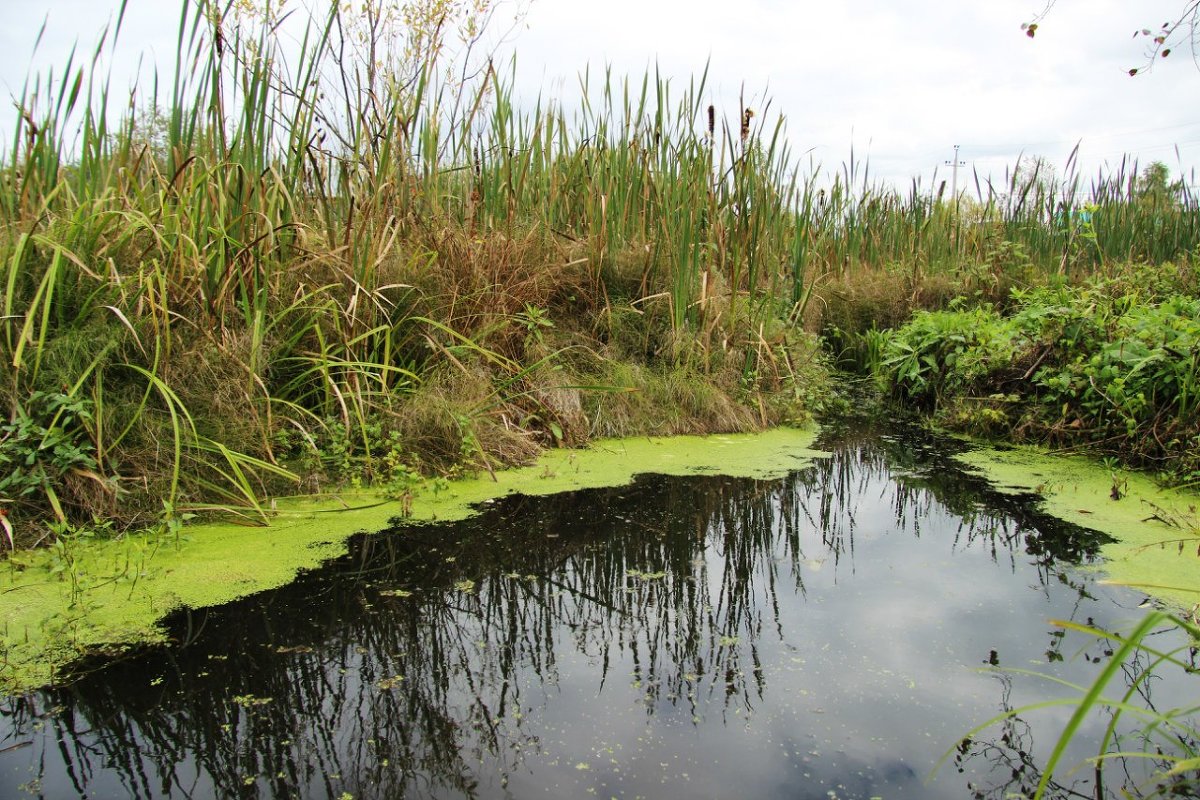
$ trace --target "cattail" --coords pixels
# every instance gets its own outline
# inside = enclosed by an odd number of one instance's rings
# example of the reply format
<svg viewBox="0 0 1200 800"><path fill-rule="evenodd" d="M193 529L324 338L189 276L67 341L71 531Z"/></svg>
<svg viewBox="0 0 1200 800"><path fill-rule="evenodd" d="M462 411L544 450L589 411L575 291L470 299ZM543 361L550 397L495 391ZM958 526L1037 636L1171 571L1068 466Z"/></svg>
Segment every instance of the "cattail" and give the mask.
<svg viewBox="0 0 1200 800"><path fill-rule="evenodd" d="M213 28L214 34L214 43L218 59L223 58L224 48L224 37L222 28L223 20L219 8L212 11L210 17L210 22Z"/></svg>
<svg viewBox="0 0 1200 800"><path fill-rule="evenodd" d="M711 103L707 108L707 128L709 137L712 138L715 136L715 107Z"/></svg>
<svg viewBox="0 0 1200 800"><path fill-rule="evenodd" d="M741 140L744 144L748 137L750 132L750 123L751 119L754 115L754 113L751 109L747 108L743 114L741 129Z"/></svg>

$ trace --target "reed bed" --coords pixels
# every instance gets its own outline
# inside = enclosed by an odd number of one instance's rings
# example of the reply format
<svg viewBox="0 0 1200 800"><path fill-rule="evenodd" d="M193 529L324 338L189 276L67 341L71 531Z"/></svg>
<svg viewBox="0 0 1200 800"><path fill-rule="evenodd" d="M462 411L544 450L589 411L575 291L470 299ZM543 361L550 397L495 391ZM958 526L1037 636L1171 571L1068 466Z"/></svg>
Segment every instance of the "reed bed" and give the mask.
<svg viewBox="0 0 1200 800"><path fill-rule="evenodd" d="M971 203L914 184L904 193L873 182L867 166L853 161L831 176L793 154L783 119L766 108L717 110L710 103L706 72L682 87L653 72L636 79L583 73L580 107L515 100L514 64L448 73L444 47L425 39L389 69L389 52L356 59L355 20L341 7L310 21L238 17L233 4L183 0L172 77L131 94L113 87L99 65L119 40L124 7L90 56L77 53L58 71L31 77L19 101L20 117L0 169L0 353L7 364L0 391L8 422L0 430L0 517L10 544L28 544L93 519L140 525L216 508L254 523L270 514L263 497L348 481L376 482L403 494L419 472L520 461L544 445L579 442L594 434L654 430L653 416L624 402L632 374L649 374L709 427L733 428L779 421L812 405L824 372L811 335L801 330L823 286L889 272L909 281L1014 269L1043 275L1085 273L1115 263L1193 258L1200 238L1194 197L1147 202L1136 183L1137 170L1057 184L1015 170L1005 187L978 186Z"/></svg>

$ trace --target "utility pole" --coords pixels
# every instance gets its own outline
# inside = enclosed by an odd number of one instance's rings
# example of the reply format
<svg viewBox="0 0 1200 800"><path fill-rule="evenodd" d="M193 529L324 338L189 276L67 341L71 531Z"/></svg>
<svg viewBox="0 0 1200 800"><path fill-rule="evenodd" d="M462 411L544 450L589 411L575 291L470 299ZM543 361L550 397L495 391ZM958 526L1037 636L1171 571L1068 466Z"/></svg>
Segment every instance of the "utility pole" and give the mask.
<svg viewBox="0 0 1200 800"><path fill-rule="evenodd" d="M954 202L954 206L956 210L958 205L957 182L957 174L960 166L966 166L965 162L960 161L958 156L960 145L954 144L954 156L953 160L944 163L952 167L952 195Z"/></svg>

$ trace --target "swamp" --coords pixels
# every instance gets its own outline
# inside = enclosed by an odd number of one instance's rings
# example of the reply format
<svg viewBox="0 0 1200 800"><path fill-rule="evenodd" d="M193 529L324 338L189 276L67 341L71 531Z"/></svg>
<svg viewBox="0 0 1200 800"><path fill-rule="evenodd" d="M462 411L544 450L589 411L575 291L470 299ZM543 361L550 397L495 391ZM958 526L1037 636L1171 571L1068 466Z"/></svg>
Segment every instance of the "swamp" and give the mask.
<svg viewBox="0 0 1200 800"><path fill-rule="evenodd" d="M1094 567L1108 537L1047 515L1032 494L1000 492L955 456L966 446L910 426L856 424L824 432L795 468L777 477L641 474L626 485L536 496L513 494L480 504L478 514L457 522L403 521L390 531L356 536L345 555L283 587L216 608L178 611L166 624L171 645L83 663L65 685L8 699L1 708L0 781L7 796L170 797L617 797L1000 798L1034 792L1070 707L1064 683L1089 685L1119 643L1050 621L1120 631L1141 617L1144 592L1103 583ZM1091 716L1063 757L1071 767L1049 781L1047 797L1119 797L1150 782L1161 763L1128 754L1079 770L1110 722L1116 723L1110 749L1121 753L1148 736L1159 748L1172 742L1170 726L1156 734L1110 713ZM1152 709L1173 707L1195 687L1189 671L1139 652L1109 691ZM1196 666L1184 632L1167 626L1154 632L1154 652L1180 647L1183 666ZM966 737L973 724L998 716L1003 719Z"/></svg>
<svg viewBox="0 0 1200 800"><path fill-rule="evenodd" d="M1085 177L1075 146L1061 176L1037 157L960 185L880 182L861 157L830 170L803 153L770 100L722 97L706 65L685 82L652 68L631 77L585 67L576 94L532 97L481 36L503 3L486 0L369 0L319 5L180 0L172 61L127 93L111 72L132 0L120 0L95 46L24 80L0 171L0 794L6 798L748 797L859 800L1200 797L1200 695L1197 691L1200 446L1200 208L1192 176L1130 158Z"/></svg>

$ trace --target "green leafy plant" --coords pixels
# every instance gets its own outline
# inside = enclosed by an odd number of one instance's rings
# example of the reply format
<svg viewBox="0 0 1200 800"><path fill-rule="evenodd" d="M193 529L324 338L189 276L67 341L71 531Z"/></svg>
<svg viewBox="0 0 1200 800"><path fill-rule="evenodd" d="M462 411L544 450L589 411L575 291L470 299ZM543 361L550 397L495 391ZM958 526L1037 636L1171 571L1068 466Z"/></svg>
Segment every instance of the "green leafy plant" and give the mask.
<svg viewBox="0 0 1200 800"><path fill-rule="evenodd" d="M1141 266L1110 279L1096 279L1077 287L1060 286L1014 291L1006 314L991 307L916 313L908 323L890 332L876 373L894 395L935 410L943 422L976 432L996 432L1049 444L1082 443L1134 466L1152 466L1184 482L1200 467L1200 455L1193 446L1200 429L1200 295L1184 293L1179 285L1159 285L1156 269ZM963 410L972 407L988 411L988 416Z"/></svg>
<svg viewBox="0 0 1200 800"><path fill-rule="evenodd" d="M938 312L918 312L908 324L892 333L883 346L883 359L878 362L897 392L926 404L936 404L945 394L968 391L1011 364L1017 344L1016 334L1009 323L990 307Z"/></svg>
<svg viewBox="0 0 1200 800"><path fill-rule="evenodd" d="M544 343L544 334L545 330L553 328L554 324L545 309L539 308L527 303L522 311L516 315L516 321L526 332L528 338L540 345Z"/></svg>
<svg viewBox="0 0 1200 800"><path fill-rule="evenodd" d="M93 422L90 402L64 394L36 391L29 396L26 403L17 407L10 421L0 426L0 505L9 506L25 505L35 507L41 503L48 503L59 521L65 521L66 514L61 501L64 476L74 473L98 480L95 448L86 425Z"/></svg>

